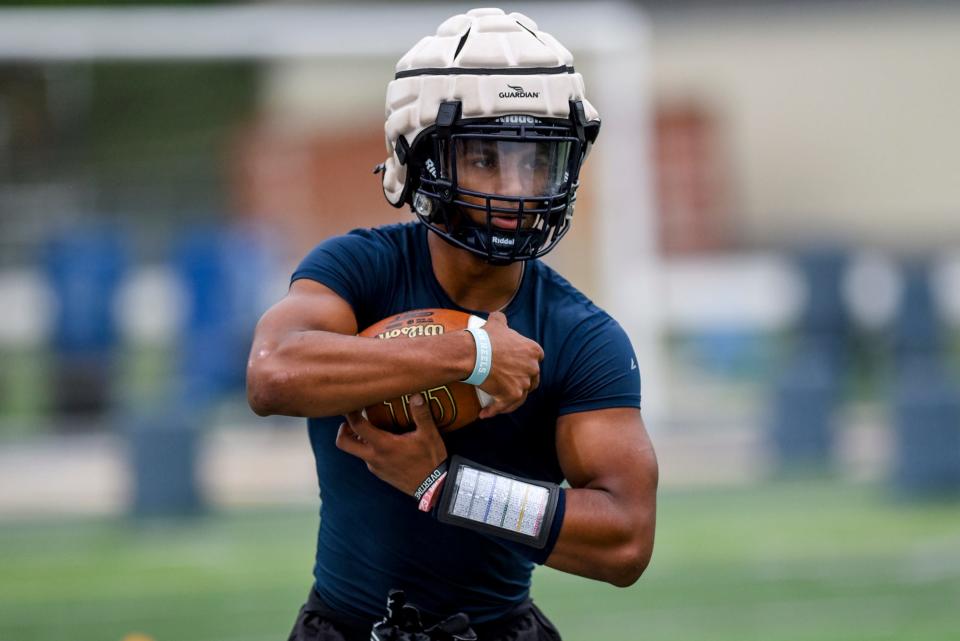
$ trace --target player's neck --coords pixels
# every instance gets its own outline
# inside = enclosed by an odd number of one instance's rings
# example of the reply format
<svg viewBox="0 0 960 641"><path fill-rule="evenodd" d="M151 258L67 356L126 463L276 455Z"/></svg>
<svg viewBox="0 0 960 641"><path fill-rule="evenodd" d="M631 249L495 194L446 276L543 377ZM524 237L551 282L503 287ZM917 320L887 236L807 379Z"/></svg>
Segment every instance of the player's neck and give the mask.
<svg viewBox="0 0 960 641"><path fill-rule="evenodd" d="M501 310L511 301L519 286L523 271L523 264L518 262L503 266L494 266L465 250L454 247L435 234L429 232L428 239L432 266L436 279L447 294L457 305L467 309L490 312Z"/></svg>

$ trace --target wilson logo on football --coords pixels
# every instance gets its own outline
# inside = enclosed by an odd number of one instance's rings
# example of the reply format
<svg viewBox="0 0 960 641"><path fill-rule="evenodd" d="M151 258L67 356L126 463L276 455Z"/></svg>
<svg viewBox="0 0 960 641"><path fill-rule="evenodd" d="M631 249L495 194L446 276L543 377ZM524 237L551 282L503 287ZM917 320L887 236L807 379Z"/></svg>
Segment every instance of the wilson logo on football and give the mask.
<svg viewBox="0 0 960 641"><path fill-rule="evenodd" d="M539 98L539 92L526 92L522 86L516 86L508 84L509 92L505 91L499 93L499 98Z"/></svg>
<svg viewBox="0 0 960 641"><path fill-rule="evenodd" d="M392 329L376 335L377 338L384 339L389 339L401 336L405 336L413 338L423 336L437 336L444 333L444 326L440 324L428 324L426 325L413 325Z"/></svg>

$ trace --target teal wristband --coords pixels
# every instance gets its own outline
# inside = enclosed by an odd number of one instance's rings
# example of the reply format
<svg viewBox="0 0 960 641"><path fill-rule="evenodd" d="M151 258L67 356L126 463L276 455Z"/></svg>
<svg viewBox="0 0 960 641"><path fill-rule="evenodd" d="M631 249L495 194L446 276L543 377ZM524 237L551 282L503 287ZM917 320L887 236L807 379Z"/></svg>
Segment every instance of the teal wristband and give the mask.
<svg viewBox="0 0 960 641"><path fill-rule="evenodd" d="M460 381L465 383L477 386L483 383L490 373L492 364L492 346L488 334L483 328L477 327L469 327L465 329L473 336L476 346L476 356L475 365L473 371L469 377Z"/></svg>

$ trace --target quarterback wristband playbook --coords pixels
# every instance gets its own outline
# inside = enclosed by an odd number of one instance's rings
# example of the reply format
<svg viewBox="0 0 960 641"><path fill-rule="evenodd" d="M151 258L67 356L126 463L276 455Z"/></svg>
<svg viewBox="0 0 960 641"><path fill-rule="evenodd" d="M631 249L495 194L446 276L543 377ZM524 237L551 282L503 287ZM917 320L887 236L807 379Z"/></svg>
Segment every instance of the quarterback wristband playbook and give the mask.
<svg viewBox="0 0 960 641"><path fill-rule="evenodd" d="M437 518L442 522L481 532L522 545L511 548L518 549L534 562L543 563L549 555L558 535L563 516L564 500L563 492L557 484L517 477L468 460L455 455L450 461L437 510Z"/></svg>
<svg viewBox="0 0 960 641"><path fill-rule="evenodd" d="M485 381L491 370L492 362L492 347L491 342L487 333L482 327L467 327L466 330L473 336L476 347L476 357L474 369L470 376L460 382L477 386L481 384Z"/></svg>

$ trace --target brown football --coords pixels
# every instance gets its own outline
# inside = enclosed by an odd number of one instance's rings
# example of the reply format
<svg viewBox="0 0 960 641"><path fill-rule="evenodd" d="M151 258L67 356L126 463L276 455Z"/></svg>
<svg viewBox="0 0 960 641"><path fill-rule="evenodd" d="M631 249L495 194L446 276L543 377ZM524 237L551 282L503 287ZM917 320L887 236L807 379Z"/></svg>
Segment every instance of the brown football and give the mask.
<svg viewBox="0 0 960 641"><path fill-rule="evenodd" d="M382 320L360 332L358 336L389 340L415 340L465 329L468 325L478 327L485 323L484 319L460 311L445 309L420 309L401 313ZM492 403L492 398L476 386L455 381L422 392L430 407L438 429L442 432L449 432L465 426L475 421L481 409ZM395 432L406 432L414 428L409 409L410 394L365 407L364 413L368 420L379 428Z"/></svg>

